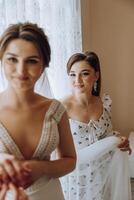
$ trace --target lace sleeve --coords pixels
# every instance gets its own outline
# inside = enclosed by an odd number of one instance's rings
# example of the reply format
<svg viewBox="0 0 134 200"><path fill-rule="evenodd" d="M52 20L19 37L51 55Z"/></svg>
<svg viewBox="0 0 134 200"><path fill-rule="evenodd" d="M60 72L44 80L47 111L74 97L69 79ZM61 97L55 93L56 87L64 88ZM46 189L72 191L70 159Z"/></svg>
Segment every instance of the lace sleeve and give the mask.
<svg viewBox="0 0 134 200"><path fill-rule="evenodd" d="M58 101L56 99L57 107L53 116L53 118L57 121L55 122L59 123L62 116L65 111L65 107L62 105L64 104L62 104Z"/></svg>
<svg viewBox="0 0 134 200"><path fill-rule="evenodd" d="M9 153L9 152L2 140L0 138L0 153Z"/></svg>

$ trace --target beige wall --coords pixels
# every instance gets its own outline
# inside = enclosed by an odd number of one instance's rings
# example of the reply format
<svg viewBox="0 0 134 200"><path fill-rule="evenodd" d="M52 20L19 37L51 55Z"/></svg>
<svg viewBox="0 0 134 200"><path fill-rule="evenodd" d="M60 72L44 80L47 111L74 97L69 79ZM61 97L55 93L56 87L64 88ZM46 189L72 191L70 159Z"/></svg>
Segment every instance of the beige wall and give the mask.
<svg viewBox="0 0 134 200"><path fill-rule="evenodd" d="M119 130L124 134L128 135L131 130L134 130L134 0L81 0L82 14L82 26L83 46L83 50L93 50L99 55L101 63L102 77L102 81L103 91L110 94L113 101L112 106L112 116L114 127L114 129Z"/></svg>

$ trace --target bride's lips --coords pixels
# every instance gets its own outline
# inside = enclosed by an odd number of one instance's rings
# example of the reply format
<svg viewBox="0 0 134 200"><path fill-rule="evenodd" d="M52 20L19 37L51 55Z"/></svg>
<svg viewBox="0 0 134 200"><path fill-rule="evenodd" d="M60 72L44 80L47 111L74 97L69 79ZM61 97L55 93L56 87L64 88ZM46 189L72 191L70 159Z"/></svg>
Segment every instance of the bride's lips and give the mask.
<svg viewBox="0 0 134 200"><path fill-rule="evenodd" d="M25 81L29 79L29 77L25 76L17 76L16 78L22 81Z"/></svg>
<svg viewBox="0 0 134 200"><path fill-rule="evenodd" d="M81 88L85 85L75 85L76 88Z"/></svg>

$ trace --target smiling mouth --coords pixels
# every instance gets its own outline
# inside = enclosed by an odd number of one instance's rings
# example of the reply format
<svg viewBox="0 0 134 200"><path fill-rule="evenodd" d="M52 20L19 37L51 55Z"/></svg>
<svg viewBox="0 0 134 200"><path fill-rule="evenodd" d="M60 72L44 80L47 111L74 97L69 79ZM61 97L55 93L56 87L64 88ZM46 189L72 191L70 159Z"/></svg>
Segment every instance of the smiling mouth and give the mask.
<svg viewBox="0 0 134 200"><path fill-rule="evenodd" d="M75 85L76 88L80 88L84 87L84 85Z"/></svg>
<svg viewBox="0 0 134 200"><path fill-rule="evenodd" d="M26 81L29 80L29 77L23 76L20 76L16 77L16 78L22 81Z"/></svg>

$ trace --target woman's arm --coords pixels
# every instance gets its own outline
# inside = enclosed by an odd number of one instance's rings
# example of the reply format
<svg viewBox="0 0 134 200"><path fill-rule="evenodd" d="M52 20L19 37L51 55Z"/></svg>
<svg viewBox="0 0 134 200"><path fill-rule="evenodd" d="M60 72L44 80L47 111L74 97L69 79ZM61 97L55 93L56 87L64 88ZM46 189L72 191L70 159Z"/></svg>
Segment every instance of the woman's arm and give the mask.
<svg viewBox="0 0 134 200"><path fill-rule="evenodd" d="M58 125L59 135L59 144L57 150L57 156L56 160L46 161L28 160L30 161L20 161L15 158L14 157L10 159L6 158L2 164L0 164L1 172L0 174L3 176L3 180L5 180L5 182L10 182L14 183L18 186L21 186L25 188L29 187L29 186L43 175L50 177L56 178L57 177L63 176L68 173L72 171L75 167L76 163L76 154L74 145L70 129L68 117L66 112L65 112L62 117ZM16 177L16 179L13 178Z"/></svg>

